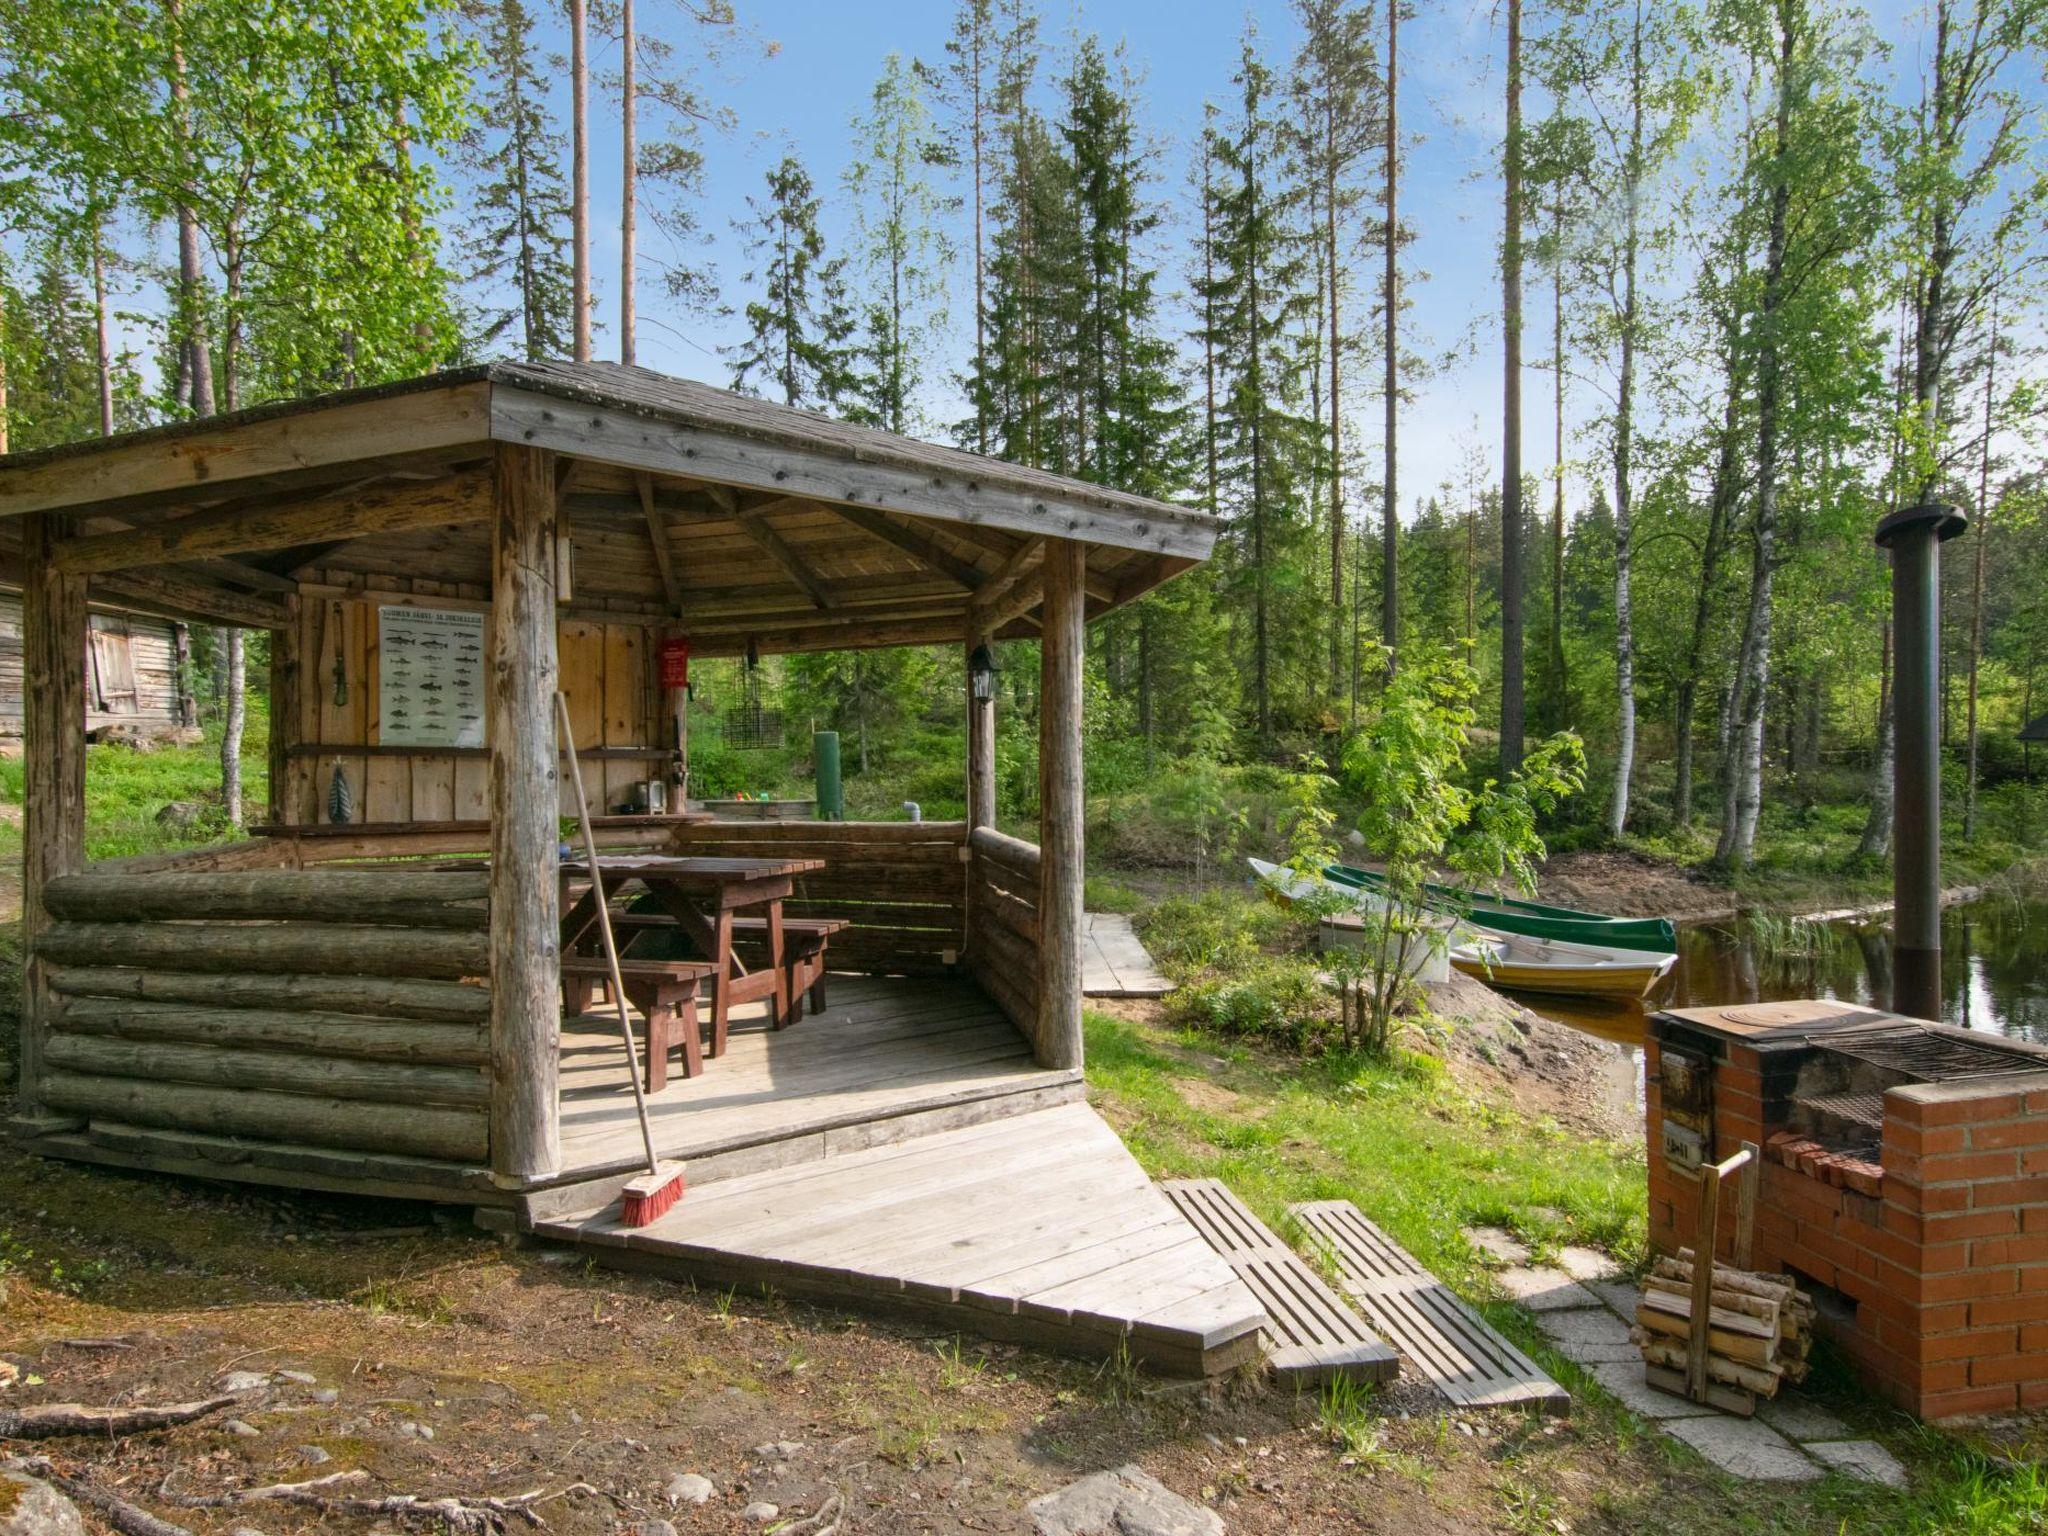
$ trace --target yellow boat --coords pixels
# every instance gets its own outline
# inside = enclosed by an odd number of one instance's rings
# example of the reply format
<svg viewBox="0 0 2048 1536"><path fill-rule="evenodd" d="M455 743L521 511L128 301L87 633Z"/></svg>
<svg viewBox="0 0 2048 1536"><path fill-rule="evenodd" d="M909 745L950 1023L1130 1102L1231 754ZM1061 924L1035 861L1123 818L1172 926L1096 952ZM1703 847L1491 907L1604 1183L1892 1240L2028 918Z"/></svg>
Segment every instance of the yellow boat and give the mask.
<svg viewBox="0 0 2048 1536"><path fill-rule="evenodd" d="M1674 967L1678 956L1672 953L1619 954L1586 946L1490 933L1481 943L1453 945L1449 962L1460 971L1495 987L1538 993L1642 998Z"/></svg>

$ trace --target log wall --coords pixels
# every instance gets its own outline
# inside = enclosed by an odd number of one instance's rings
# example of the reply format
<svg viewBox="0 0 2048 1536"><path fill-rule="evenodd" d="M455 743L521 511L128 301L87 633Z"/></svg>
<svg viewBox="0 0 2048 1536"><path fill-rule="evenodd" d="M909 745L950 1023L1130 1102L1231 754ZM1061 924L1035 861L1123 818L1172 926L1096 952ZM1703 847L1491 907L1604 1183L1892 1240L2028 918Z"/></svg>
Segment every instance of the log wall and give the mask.
<svg viewBox="0 0 2048 1536"><path fill-rule="evenodd" d="M686 826L674 834L674 851L689 854L823 859L827 869L798 879L793 899L785 903L785 915L846 918L853 926L830 940L829 961L834 968L881 974L940 974L955 968L965 944L966 828L963 822L712 822Z"/></svg>
<svg viewBox="0 0 2048 1536"><path fill-rule="evenodd" d="M43 1099L52 1109L85 1118L90 1138L135 1141L140 1128L160 1141L233 1139L242 1158L302 1160L308 1149L365 1155L365 1174L403 1158L445 1166L450 1178L487 1164L489 1099L488 874L411 869L218 870L145 875L96 871L54 877L44 895L53 923L38 944L53 996L44 1058Z"/></svg>
<svg viewBox="0 0 2048 1536"><path fill-rule="evenodd" d="M325 823L332 771L341 766L354 792L355 822L377 824L458 820L482 822L489 816L489 747L447 751L383 745L379 740L378 607L390 604L486 611L488 587L386 578L392 586L355 590L315 585L300 599L291 652L298 660L298 684L288 736L274 755L286 779L271 820L300 825ZM595 809L622 805L634 781L662 775L667 763L666 709L658 687L655 637L643 624L562 619L557 626L560 682L567 697L584 777ZM564 787L560 815L574 815ZM486 709L487 740L495 727Z"/></svg>
<svg viewBox="0 0 2048 1536"><path fill-rule="evenodd" d="M1039 923L1040 855L1037 847L987 827L974 829L969 841L967 956L968 971L1039 1051Z"/></svg>

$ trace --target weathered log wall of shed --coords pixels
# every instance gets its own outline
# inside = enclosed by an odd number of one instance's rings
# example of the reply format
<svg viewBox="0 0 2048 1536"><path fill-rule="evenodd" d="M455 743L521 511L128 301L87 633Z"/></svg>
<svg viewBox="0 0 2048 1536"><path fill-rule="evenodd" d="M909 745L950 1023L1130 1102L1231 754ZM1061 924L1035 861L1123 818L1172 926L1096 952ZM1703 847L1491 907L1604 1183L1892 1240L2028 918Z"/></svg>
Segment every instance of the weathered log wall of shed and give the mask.
<svg viewBox="0 0 2048 1536"><path fill-rule="evenodd" d="M978 827L971 833L966 938L968 972L1038 1049L1040 955L1039 899L1041 878L1039 848L988 827Z"/></svg>
<svg viewBox="0 0 2048 1536"><path fill-rule="evenodd" d="M292 826L325 823L333 769L342 767L354 796L354 821L378 825L407 822L484 821L489 815L489 750L485 747L456 750L388 746L379 741L378 607L391 604L487 611L486 589L469 584L383 577L393 586L344 588L313 583L300 599L296 639L299 666L295 717L280 755L288 784L272 819ZM618 623L564 618L558 625L559 676L569 704L586 786L605 809L624 804L634 782L664 774L668 753L656 672L657 635L641 621ZM573 816L564 775L562 814ZM494 727L486 714L486 739ZM337 668L346 685L337 689Z"/></svg>
<svg viewBox="0 0 2048 1536"><path fill-rule="evenodd" d="M85 674L85 726L87 730L130 726L147 735L167 731L182 725L178 679L178 626L173 620L94 607L89 614L88 645L80 660ZM0 738L22 734L23 609L20 593L0 590Z"/></svg>
<svg viewBox="0 0 2048 1536"><path fill-rule="evenodd" d="M409 868L340 870L245 869L146 874L94 871L51 879L44 900L54 922L38 943L52 994L41 1093L50 1110L83 1117L88 1138L124 1146L143 1141L217 1151L223 1137L248 1161L289 1166L312 1150L363 1154L366 1178L400 1159L438 1165L449 1183L488 1163L489 1041L488 874Z"/></svg>
<svg viewBox="0 0 2048 1536"><path fill-rule="evenodd" d="M672 846L678 853L720 856L818 858L826 862L826 870L798 878L793 899L785 903L785 915L845 918L852 926L830 939L828 957L833 968L881 974L927 975L947 972L957 964L965 943L966 829L964 822L717 822L688 825L675 832Z"/></svg>

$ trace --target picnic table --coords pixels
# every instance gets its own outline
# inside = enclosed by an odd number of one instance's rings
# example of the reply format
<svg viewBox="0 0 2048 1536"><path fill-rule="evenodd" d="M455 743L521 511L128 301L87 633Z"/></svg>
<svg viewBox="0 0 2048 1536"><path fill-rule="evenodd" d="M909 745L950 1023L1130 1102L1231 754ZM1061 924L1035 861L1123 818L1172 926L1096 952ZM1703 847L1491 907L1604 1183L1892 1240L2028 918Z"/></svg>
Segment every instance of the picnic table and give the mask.
<svg viewBox="0 0 2048 1536"><path fill-rule="evenodd" d="M565 899L560 934L563 954L596 953L598 906L634 883L644 888L711 966L712 1057L724 1054L729 1012L735 1004L770 998L771 1024L778 1029L792 1018L792 1006L782 904L792 894L797 877L824 870L823 860L642 854L600 854L594 868L588 859L564 859L561 865ZM754 914L765 941L768 963L750 972L734 954L733 931L742 914ZM571 901L567 899L567 886L580 880L586 887Z"/></svg>

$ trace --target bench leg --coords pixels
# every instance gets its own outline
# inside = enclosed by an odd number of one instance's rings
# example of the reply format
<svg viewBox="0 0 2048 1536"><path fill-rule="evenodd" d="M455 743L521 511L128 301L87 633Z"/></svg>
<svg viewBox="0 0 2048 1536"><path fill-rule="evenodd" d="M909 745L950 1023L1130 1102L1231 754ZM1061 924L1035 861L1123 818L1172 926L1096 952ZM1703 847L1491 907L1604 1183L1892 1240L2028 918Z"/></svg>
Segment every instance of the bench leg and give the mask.
<svg viewBox="0 0 2048 1536"><path fill-rule="evenodd" d="M690 1079L700 1075L704 1071L700 1023L697 1012L695 986L693 982L675 1004L676 1025L681 1037L684 1055L684 1075Z"/></svg>
<svg viewBox="0 0 2048 1536"><path fill-rule="evenodd" d="M661 1091L666 1086L668 1053L671 1048L674 1008L659 986L633 986L629 984L629 991L637 993L634 1003L644 1017L646 1061L643 1081L646 1091L652 1093Z"/></svg>
<svg viewBox="0 0 2048 1536"><path fill-rule="evenodd" d="M808 992L810 1006L812 1011L820 1015L826 1012L826 969L822 953L816 963L815 975Z"/></svg>

